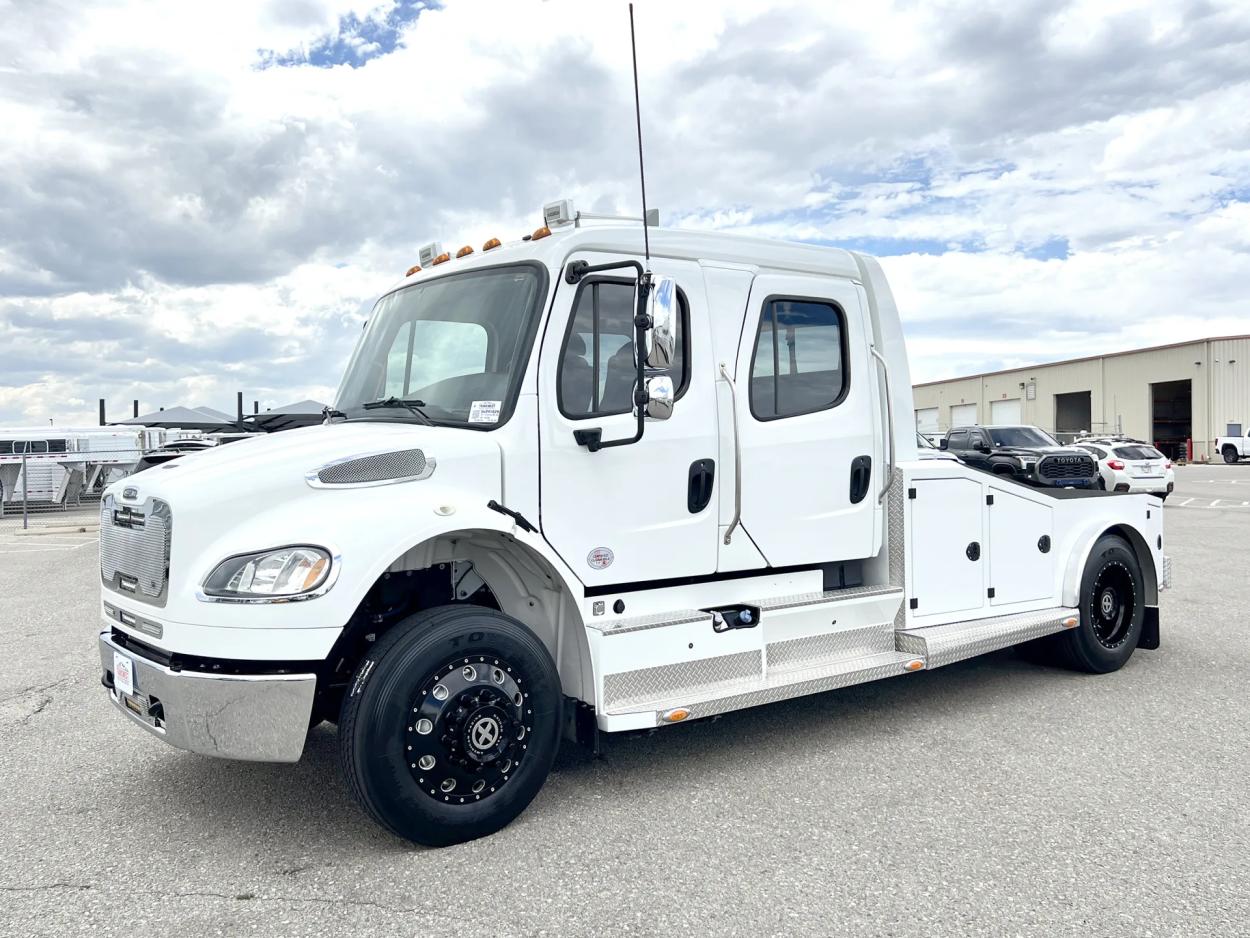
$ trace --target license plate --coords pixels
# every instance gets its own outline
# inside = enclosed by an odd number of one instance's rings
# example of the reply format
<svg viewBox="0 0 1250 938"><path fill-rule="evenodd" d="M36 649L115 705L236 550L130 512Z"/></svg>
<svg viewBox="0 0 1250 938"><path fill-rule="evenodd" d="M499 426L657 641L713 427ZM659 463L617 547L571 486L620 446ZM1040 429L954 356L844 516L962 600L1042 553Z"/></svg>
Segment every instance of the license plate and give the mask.
<svg viewBox="0 0 1250 938"><path fill-rule="evenodd" d="M134 680L133 663L131 659L115 651L114 656L114 686L119 692L129 695L133 695L135 691Z"/></svg>

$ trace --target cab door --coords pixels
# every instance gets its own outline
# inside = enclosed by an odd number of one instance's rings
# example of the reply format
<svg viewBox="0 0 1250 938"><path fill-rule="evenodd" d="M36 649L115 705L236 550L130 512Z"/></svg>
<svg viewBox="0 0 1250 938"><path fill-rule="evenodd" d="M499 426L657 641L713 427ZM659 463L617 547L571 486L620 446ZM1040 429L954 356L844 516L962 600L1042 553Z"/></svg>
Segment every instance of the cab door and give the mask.
<svg viewBox="0 0 1250 938"><path fill-rule="evenodd" d="M724 475L718 463L717 421L706 296L700 269L694 262L654 259L653 272L677 279L681 312L677 329L677 358L670 373L678 395L669 420L647 420L640 442L591 452L575 440L574 431L599 429L604 442L631 437L637 430L632 401L635 379L632 333L634 279L630 270L587 276L574 286L561 281L542 342L539 373L541 530L550 544L589 587L711 574L717 565L718 488ZM622 258L585 253L569 258L599 264Z"/></svg>
<svg viewBox="0 0 1250 938"><path fill-rule="evenodd" d="M752 283L735 373L742 468L741 524L772 567L872 557L879 547L877 497L884 483L882 412L877 403L879 377L868 351L867 322L859 288L850 281L814 276L761 274Z"/></svg>

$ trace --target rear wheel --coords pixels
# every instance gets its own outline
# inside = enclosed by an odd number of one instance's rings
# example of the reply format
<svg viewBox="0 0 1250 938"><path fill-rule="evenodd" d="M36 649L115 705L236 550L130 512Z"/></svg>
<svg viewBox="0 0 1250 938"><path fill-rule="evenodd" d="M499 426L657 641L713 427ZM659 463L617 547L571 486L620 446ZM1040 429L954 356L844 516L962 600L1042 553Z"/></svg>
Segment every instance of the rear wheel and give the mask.
<svg viewBox="0 0 1250 938"><path fill-rule="evenodd" d="M382 638L361 663L343 705L339 726L340 763L348 784L368 815L395 834L417 843L440 847L473 839L500 830L523 811L543 785L558 748L562 699L557 670L544 645L524 624L501 613L478 606L450 606L418 613L404 620Z"/></svg>
<svg viewBox="0 0 1250 938"><path fill-rule="evenodd" d="M1137 557L1127 542L1115 535L1104 535L1096 543L1087 561L1081 584L1079 626L1055 636L1055 648L1064 663L1076 669L1096 673L1105 673L1117 670L1127 663L1138 643L1145 618L1143 578Z"/></svg>
<svg viewBox="0 0 1250 938"><path fill-rule="evenodd" d="M1222 450L1223 459L1226 464L1233 464L1238 462L1239 456L1237 449L1233 446L1227 444Z"/></svg>

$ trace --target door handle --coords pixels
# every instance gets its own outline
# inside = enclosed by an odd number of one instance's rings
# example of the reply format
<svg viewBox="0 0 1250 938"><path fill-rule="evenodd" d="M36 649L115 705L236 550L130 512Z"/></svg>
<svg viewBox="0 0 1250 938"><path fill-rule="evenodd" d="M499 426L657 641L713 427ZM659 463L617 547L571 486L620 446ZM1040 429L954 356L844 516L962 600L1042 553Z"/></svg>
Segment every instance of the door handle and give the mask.
<svg viewBox="0 0 1250 938"><path fill-rule="evenodd" d="M851 464L849 498L852 505L862 501L868 492L871 476L871 456L864 455L854 458Z"/></svg>
<svg viewBox="0 0 1250 938"><path fill-rule="evenodd" d="M689 470L688 479L688 509L691 514L697 514L703 511L710 501L714 487L715 462L711 459L701 459L692 463Z"/></svg>

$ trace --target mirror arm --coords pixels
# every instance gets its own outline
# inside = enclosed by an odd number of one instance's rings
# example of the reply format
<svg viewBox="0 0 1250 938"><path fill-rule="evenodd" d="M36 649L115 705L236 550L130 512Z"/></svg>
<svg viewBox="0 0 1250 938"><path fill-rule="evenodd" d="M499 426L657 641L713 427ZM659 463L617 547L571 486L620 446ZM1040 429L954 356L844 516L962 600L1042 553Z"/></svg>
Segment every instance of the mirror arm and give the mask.
<svg viewBox="0 0 1250 938"><path fill-rule="evenodd" d="M640 281L646 275L643 266L635 260L619 261L595 265L591 265L585 261L570 261L566 268L564 278L568 284L577 284L586 275L605 271L622 269L628 267L634 269Z"/></svg>
<svg viewBox="0 0 1250 938"><path fill-rule="evenodd" d="M631 437L602 442L602 428L593 428L574 431L575 442L592 453L607 448L638 443L644 436L646 394L644 348L650 319L646 312L647 297L651 288L650 276L637 261L623 261L608 264L591 266L582 262L571 262L566 272L566 282L575 283L585 274L607 269L634 267L639 273L637 306L634 320L635 330L635 355L637 375L634 396L634 404L637 417L636 433ZM578 268L575 275L574 266L585 265Z"/></svg>

